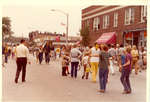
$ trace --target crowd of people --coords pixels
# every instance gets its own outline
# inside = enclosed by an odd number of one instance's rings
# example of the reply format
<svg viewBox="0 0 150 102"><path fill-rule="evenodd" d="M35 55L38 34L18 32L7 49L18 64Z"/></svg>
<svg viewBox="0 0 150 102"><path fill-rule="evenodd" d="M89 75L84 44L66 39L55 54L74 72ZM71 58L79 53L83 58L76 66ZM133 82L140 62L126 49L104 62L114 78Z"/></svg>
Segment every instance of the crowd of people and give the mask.
<svg viewBox="0 0 150 102"><path fill-rule="evenodd" d="M115 72L116 70L121 73L120 80L124 88L124 89L123 93L126 94L131 93L130 76L131 73L135 73L136 75L143 70L146 69L146 50L142 47L137 48L135 45L131 46L132 45L125 45L123 48L123 45L115 44L117 45L109 44L110 45L103 44L99 44L95 43L95 45L91 47L85 47L83 51L83 49L81 50L77 45L73 45L68 53L68 51L65 51L66 47L65 46L63 47L62 62L62 76L66 76L68 75L68 71L69 63L71 64L71 68L70 69L72 78L77 78L78 69L81 69L78 67L83 66L83 72L82 79L86 78L87 80L91 72L91 79L94 84L97 80L96 81L97 73L99 76L99 81L100 89L99 91L103 93L106 91L106 86L108 81L108 77L109 73L113 75L115 75ZM99 74L98 72L99 69Z"/></svg>
<svg viewBox="0 0 150 102"><path fill-rule="evenodd" d="M42 64L44 58L46 64L49 64L51 60L57 61L61 59L62 68L61 72L62 76L69 76L72 78L77 78L79 69L83 68L82 79L89 79L91 73L91 81L94 83L98 82L97 81L96 77L99 76L99 82L100 88L99 92L105 93L104 92L106 91L106 87L108 80L109 76L109 72L111 75L115 75L116 71L116 70L121 73L120 80L122 84L124 89L123 92L125 94L131 93L132 89L131 90L130 79L130 75L131 73L135 73L136 75L143 70L146 69L147 59L146 49L142 47L136 47L134 44L133 46L126 44L125 46L117 44L116 45L112 44L108 44L108 45L104 44L100 44L96 43L92 46L82 47L76 44L75 44L71 46L61 46L63 47L57 46L58 47L51 46L49 42L48 42L44 45L39 47L33 54L36 58L36 63ZM22 81L25 82L25 74L26 70L27 59L28 55L27 46L26 48L24 42L26 41L22 40L20 45L15 45L11 48L6 44L2 46L2 53L4 57L4 63L8 63L8 58L11 54L13 60L15 55L17 59L17 70L16 74L15 83L18 83L18 80L19 74L21 70L21 66L23 67L24 71L23 77ZM23 50L20 48L24 48L25 53L21 53L19 52ZM25 64L20 65L20 64L23 59L25 63ZM134 69L135 71L132 70Z"/></svg>

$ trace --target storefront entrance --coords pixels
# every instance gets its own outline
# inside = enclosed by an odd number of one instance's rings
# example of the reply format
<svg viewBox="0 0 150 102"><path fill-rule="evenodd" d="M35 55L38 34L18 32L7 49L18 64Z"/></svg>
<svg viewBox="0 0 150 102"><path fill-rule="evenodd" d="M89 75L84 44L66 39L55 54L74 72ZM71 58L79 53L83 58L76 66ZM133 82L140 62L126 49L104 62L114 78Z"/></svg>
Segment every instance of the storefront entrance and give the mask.
<svg viewBox="0 0 150 102"><path fill-rule="evenodd" d="M139 46L146 47L147 43L147 38L146 40L147 32L145 31L129 31L131 32L124 33L124 44L126 44L127 42L127 44Z"/></svg>

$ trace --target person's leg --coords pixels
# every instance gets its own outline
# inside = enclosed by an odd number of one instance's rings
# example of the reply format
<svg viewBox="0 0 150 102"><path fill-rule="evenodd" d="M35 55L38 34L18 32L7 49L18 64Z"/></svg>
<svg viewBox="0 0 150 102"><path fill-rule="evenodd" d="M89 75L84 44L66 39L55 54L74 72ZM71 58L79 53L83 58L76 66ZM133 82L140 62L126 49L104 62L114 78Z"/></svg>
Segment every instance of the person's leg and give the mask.
<svg viewBox="0 0 150 102"><path fill-rule="evenodd" d="M108 73L108 69L104 69L104 77L103 81L104 87L104 92L106 90L107 78Z"/></svg>
<svg viewBox="0 0 150 102"><path fill-rule="evenodd" d="M26 81L25 80L26 73L26 69L27 59L26 58L22 60L23 62L22 63L23 67L22 72L22 82Z"/></svg>
<svg viewBox="0 0 150 102"><path fill-rule="evenodd" d="M40 56L41 58L40 54L38 58L39 60L39 64L41 64L41 60Z"/></svg>
<svg viewBox="0 0 150 102"><path fill-rule="evenodd" d="M89 73L90 72L86 72L86 79L88 79Z"/></svg>
<svg viewBox="0 0 150 102"><path fill-rule="evenodd" d="M15 83L18 83L18 79L20 74L20 72L22 68L22 66L21 59L17 59L17 63L16 61L17 65L17 69L15 79Z"/></svg>
<svg viewBox="0 0 150 102"><path fill-rule="evenodd" d="M45 52L45 63L47 63L47 54Z"/></svg>
<svg viewBox="0 0 150 102"><path fill-rule="evenodd" d="M125 80L126 74L126 70L124 69L122 69L121 75L120 79L122 84L124 88L124 91L127 91L127 85Z"/></svg>
<svg viewBox="0 0 150 102"><path fill-rule="evenodd" d="M135 73L137 76L138 72L138 68L137 61L135 61Z"/></svg>
<svg viewBox="0 0 150 102"><path fill-rule="evenodd" d="M64 76L64 67L62 67L62 76Z"/></svg>
<svg viewBox="0 0 150 102"><path fill-rule="evenodd" d="M94 79L96 83L96 79L98 70L98 64L100 63L96 62L95 65L95 74Z"/></svg>
<svg viewBox="0 0 150 102"><path fill-rule="evenodd" d="M83 65L84 69L82 77L82 79L84 79L86 71L86 65L87 64Z"/></svg>
<svg viewBox="0 0 150 102"><path fill-rule="evenodd" d="M104 86L103 79L104 81L103 76L103 68L100 68L99 71L99 81L100 87L100 91L104 91Z"/></svg>
<svg viewBox="0 0 150 102"><path fill-rule="evenodd" d="M5 54L5 63L8 63L8 56L9 55Z"/></svg>
<svg viewBox="0 0 150 102"><path fill-rule="evenodd" d="M63 73L62 75L64 76L68 75L66 73L66 67L63 67L62 71L63 70L62 74Z"/></svg>
<svg viewBox="0 0 150 102"><path fill-rule="evenodd" d="M77 71L79 62L75 62L75 78L77 78Z"/></svg>
<svg viewBox="0 0 150 102"><path fill-rule="evenodd" d="M66 68L66 73L69 74L68 65Z"/></svg>
<svg viewBox="0 0 150 102"><path fill-rule="evenodd" d="M73 77L74 67L74 62L71 62L71 77Z"/></svg>
<svg viewBox="0 0 150 102"><path fill-rule="evenodd" d="M94 62L91 62L91 66L92 76L92 82L95 82L94 78L95 76L95 66Z"/></svg>
<svg viewBox="0 0 150 102"><path fill-rule="evenodd" d="M126 72L127 76L126 74L126 81L125 79L127 86L127 91L130 92L131 92L131 88L129 76L130 76L130 70L127 70L127 74Z"/></svg>
<svg viewBox="0 0 150 102"><path fill-rule="evenodd" d="M48 52L47 58L47 62L49 65L50 60L50 56Z"/></svg>

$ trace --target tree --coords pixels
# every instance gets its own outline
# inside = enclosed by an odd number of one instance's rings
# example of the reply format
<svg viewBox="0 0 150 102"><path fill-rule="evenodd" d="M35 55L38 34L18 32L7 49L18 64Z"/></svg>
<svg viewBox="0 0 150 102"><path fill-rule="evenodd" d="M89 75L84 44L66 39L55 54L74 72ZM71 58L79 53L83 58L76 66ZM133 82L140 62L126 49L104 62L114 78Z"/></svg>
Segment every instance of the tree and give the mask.
<svg viewBox="0 0 150 102"><path fill-rule="evenodd" d="M3 17L2 20L2 35L3 37L7 35L10 37L13 33L11 30L11 21L9 17Z"/></svg>
<svg viewBox="0 0 150 102"><path fill-rule="evenodd" d="M89 32L89 27L87 25L86 27L80 30L80 35L82 36L82 40L81 44L84 46L88 46L90 41Z"/></svg>

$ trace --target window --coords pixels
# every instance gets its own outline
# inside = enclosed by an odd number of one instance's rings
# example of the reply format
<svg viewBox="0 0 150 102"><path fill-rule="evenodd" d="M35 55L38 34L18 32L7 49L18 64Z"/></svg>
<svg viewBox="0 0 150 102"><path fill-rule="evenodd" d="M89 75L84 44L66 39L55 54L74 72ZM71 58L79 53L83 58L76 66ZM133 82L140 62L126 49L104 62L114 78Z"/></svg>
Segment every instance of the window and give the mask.
<svg viewBox="0 0 150 102"><path fill-rule="evenodd" d="M108 28L109 24L109 17L110 16L107 15L103 16L103 29L104 29Z"/></svg>
<svg viewBox="0 0 150 102"><path fill-rule="evenodd" d="M134 8L129 8L125 10L125 25L129 25L133 23L134 23Z"/></svg>
<svg viewBox="0 0 150 102"><path fill-rule="evenodd" d="M117 27L118 25L118 13L114 13L114 27Z"/></svg>
<svg viewBox="0 0 150 102"><path fill-rule="evenodd" d="M90 24L89 20L87 20L86 19L85 24L88 28L90 25Z"/></svg>
<svg viewBox="0 0 150 102"><path fill-rule="evenodd" d="M141 22L145 22L147 15L147 6L141 6Z"/></svg>
<svg viewBox="0 0 150 102"><path fill-rule="evenodd" d="M100 29L100 20L97 16L95 19L94 17L93 24L93 29L94 31Z"/></svg>

